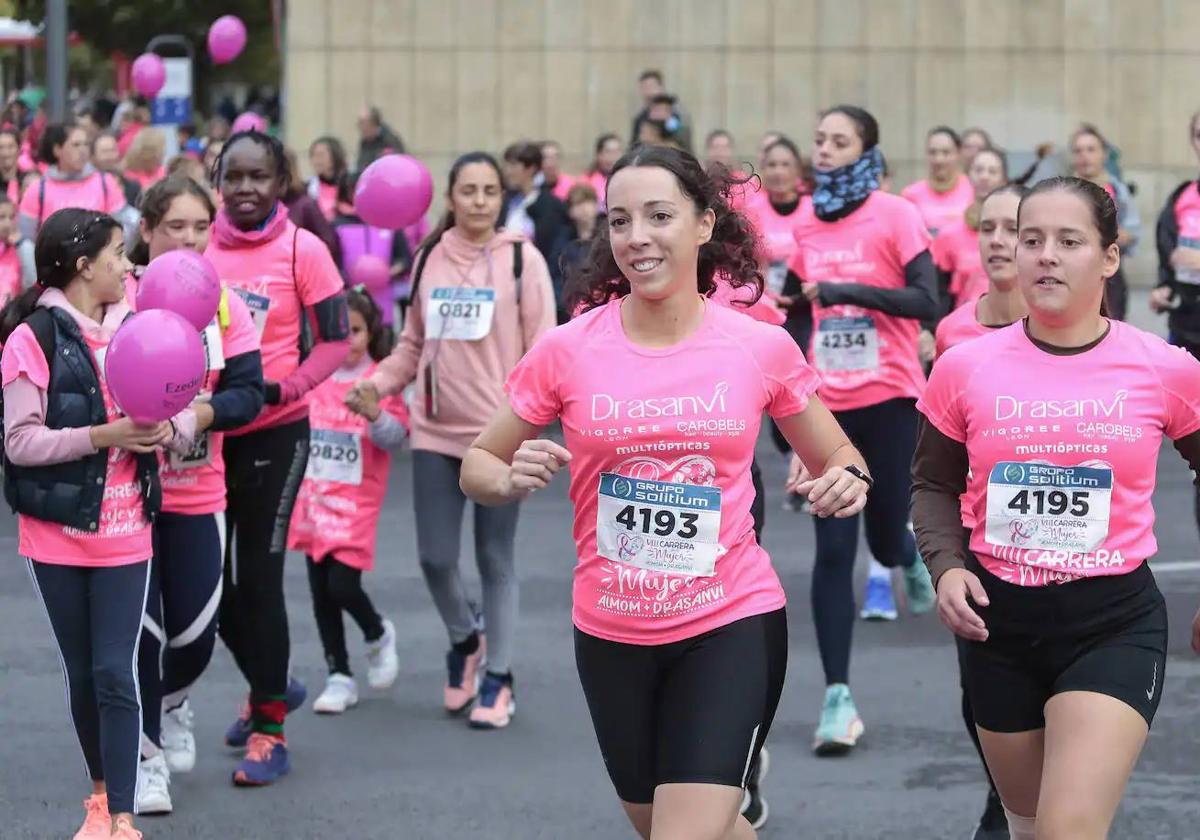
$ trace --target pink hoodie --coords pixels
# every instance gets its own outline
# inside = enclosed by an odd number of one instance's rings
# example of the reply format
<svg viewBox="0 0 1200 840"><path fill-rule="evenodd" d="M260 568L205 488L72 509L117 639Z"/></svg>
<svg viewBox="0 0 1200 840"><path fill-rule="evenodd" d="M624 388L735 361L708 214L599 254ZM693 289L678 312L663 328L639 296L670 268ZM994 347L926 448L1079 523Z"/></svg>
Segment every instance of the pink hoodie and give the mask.
<svg viewBox="0 0 1200 840"><path fill-rule="evenodd" d="M428 256L419 285L419 300L411 308L397 346L369 378L383 397L395 394L416 380L418 388L412 407L412 447L460 458L505 400L503 387L509 373L539 337L555 325L554 293L546 264L540 253L519 234L499 232L483 247L468 241L454 228L449 228ZM470 289L479 289L482 297L494 294L494 312L485 301L479 325L487 321L487 311L493 311L485 333L479 339L426 338L431 298L437 290L439 310L449 311L454 305L446 299ZM513 279L514 242L523 242L522 294L518 312ZM436 384L436 417L427 416L427 383L431 366ZM433 311L442 333L456 329L456 320Z"/></svg>

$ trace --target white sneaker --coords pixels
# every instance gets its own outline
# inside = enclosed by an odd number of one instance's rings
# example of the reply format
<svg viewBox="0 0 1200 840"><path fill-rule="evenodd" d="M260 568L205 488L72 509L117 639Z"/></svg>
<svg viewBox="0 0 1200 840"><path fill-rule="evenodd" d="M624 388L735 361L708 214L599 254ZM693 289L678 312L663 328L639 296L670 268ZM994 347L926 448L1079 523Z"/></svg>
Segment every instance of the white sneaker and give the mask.
<svg viewBox="0 0 1200 840"><path fill-rule="evenodd" d="M356 682L353 678L342 674L333 674L328 677L324 690L314 702L313 707L314 711L320 714L339 714L356 705L359 699Z"/></svg>
<svg viewBox="0 0 1200 840"><path fill-rule="evenodd" d="M368 666L367 682L372 689L386 689L391 687L397 678L399 666L396 648L396 635L393 623L385 618L382 623L384 628L384 634L380 639L368 644L367 656Z"/></svg>
<svg viewBox="0 0 1200 840"><path fill-rule="evenodd" d="M170 773L163 755L161 752L151 758L142 759L139 766L135 811L140 815L155 814L169 814L174 810L169 792Z"/></svg>
<svg viewBox="0 0 1200 840"><path fill-rule="evenodd" d="M194 769L196 758L196 742L192 731L193 723L193 714L186 700L181 705L172 710L163 712L161 733L162 749L169 770L173 773L188 773Z"/></svg>

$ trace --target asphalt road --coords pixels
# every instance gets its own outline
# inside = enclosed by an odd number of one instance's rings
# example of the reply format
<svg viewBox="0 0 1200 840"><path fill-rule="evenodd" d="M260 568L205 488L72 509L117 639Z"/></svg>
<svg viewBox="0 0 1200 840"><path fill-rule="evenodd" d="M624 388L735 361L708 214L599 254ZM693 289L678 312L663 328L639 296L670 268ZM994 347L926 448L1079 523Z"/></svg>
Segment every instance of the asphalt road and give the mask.
<svg viewBox="0 0 1200 840"><path fill-rule="evenodd" d="M307 707L288 720L292 775L270 789L239 790L229 784L236 756L220 744L244 688L223 648L193 695L200 754L195 772L173 779L174 816L141 820L147 840L166 838L360 838L374 840L437 838L506 840L630 838L596 748L573 663L570 627L570 511L563 481L526 504L517 538L523 591L520 648L515 673L519 710L515 723L504 732L475 732L440 711L445 637L416 566L408 458L398 459L380 535L380 563L367 582L370 593L399 629L402 676L390 692L365 695L361 706L339 718L317 717ZM958 680L951 638L932 616L857 627L851 681L867 732L857 751L842 759L817 759L808 751L823 691L808 603L813 541L809 517L780 510L784 462L766 445L760 450L769 496L766 544L779 569L790 599L791 653L786 691L771 737L772 769L765 786L772 816L763 838L967 838L983 801L982 773L959 718ZM69 838L79 823L87 782L63 701L62 678L49 631L16 550L15 525L6 513L0 516L0 701L0 839ZM1161 455L1158 492L1159 582L1170 608L1171 636L1165 691L1159 714L1113 831L1113 838L1190 838L1199 835L1200 805L1195 796L1200 740L1196 711L1200 697L1200 661L1188 649L1188 627L1200 599L1200 561L1187 468L1169 446ZM325 677L301 561L290 560L287 575L295 673L317 693ZM360 643L351 652L362 663Z"/></svg>

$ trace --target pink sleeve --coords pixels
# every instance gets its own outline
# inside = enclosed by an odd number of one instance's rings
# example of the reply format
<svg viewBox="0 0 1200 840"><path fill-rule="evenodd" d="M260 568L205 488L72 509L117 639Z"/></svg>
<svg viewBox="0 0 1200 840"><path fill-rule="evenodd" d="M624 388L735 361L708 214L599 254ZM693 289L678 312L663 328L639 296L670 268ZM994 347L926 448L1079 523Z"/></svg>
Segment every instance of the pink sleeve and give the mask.
<svg viewBox="0 0 1200 840"><path fill-rule="evenodd" d="M561 327L548 333L528 351L510 374L505 384L505 389L511 408L518 417L533 425L541 427L547 425L560 415L563 408L558 386L566 379L569 357L560 350Z"/></svg>
<svg viewBox="0 0 1200 840"><path fill-rule="evenodd" d="M764 337L752 351L764 377L767 394L765 409L772 418L783 418L802 413L807 407L811 396L817 391L820 383L819 375L806 361L802 352L791 336L783 328L759 329Z"/></svg>
<svg viewBox="0 0 1200 840"><path fill-rule="evenodd" d="M229 358L246 353L260 350L260 341L249 310L240 295L227 290L226 295L230 322L222 336L224 357Z"/></svg>
<svg viewBox="0 0 1200 840"><path fill-rule="evenodd" d="M969 370L965 365L970 356L960 351L966 345L960 345L941 357L934 367L922 395L917 404L917 409L941 432L948 437L964 444L967 438L965 417L962 412L961 396Z"/></svg>
<svg viewBox="0 0 1200 840"><path fill-rule="evenodd" d="M950 237L944 236L933 240L929 247L931 256L936 267L943 272L953 272L953 267L954 249L950 246L948 241Z"/></svg>
<svg viewBox="0 0 1200 840"><path fill-rule="evenodd" d="M893 232L892 239L899 258L899 264L903 267L922 252L930 249L932 240L915 205L896 203L892 226Z"/></svg>
<svg viewBox="0 0 1200 840"><path fill-rule="evenodd" d="M105 205L104 212L114 214L126 207L127 203L124 191L122 186L115 177L107 173L103 173L101 177L104 179L107 198Z"/></svg>
<svg viewBox="0 0 1200 840"><path fill-rule="evenodd" d="M520 304L523 345L526 352L536 343L539 338L555 326L556 320L555 299L553 286L546 263L540 252L528 242L522 245L523 272L522 283L522 295Z"/></svg>
<svg viewBox="0 0 1200 840"><path fill-rule="evenodd" d="M49 378L48 364L29 326L22 324L13 332L4 348L0 366L3 381L4 405L5 452L15 465L36 466L69 462L96 453L90 441L90 427L63 429L50 429L45 426L46 399L45 391Z"/></svg>
<svg viewBox="0 0 1200 840"><path fill-rule="evenodd" d="M344 283L326 245L313 234L302 229L298 232L296 244L297 252L296 256L297 262L296 274L297 292L304 306L312 306L344 290Z"/></svg>
<svg viewBox="0 0 1200 840"><path fill-rule="evenodd" d="M946 327L946 319L944 318L938 325L935 332L935 361L941 357L947 350L949 346L948 330Z"/></svg>
<svg viewBox="0 0 1200 840"><path fill-rule="evenodd" d="M1153 360L1162 383L1166 412L1164 432L1170 439L1177 440L1194 432L1200 427L1200 363L1185 350L1181 348L1164 345L1158 359Z"/></svg>

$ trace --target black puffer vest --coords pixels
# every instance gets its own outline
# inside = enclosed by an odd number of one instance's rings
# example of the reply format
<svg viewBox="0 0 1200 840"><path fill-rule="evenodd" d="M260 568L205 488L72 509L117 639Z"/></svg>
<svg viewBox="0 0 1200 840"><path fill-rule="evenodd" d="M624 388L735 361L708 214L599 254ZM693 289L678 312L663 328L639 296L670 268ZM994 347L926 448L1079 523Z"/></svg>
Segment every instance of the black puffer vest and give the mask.
<svg viewBox="0 0 1200 840"><path fill-rule="evenodd" d="M93 534L99 530L102 501L104 497L109 451L105 449L81 459L65 463L32 467L14 465L6 456L4 460L4 497L14 511L42 520L63 524ZM32 320L51 318L54 336L45 422L46 427L53 429L88 427L108 423L98 374L88 347L75 321L66 313L56 308L38 308L27 320L37 336L43 332L45 323L36 328ZM135 454L144 512L151 521L162 505L157 455Z"/></svg>

